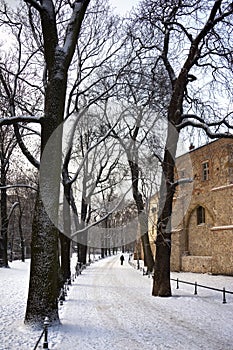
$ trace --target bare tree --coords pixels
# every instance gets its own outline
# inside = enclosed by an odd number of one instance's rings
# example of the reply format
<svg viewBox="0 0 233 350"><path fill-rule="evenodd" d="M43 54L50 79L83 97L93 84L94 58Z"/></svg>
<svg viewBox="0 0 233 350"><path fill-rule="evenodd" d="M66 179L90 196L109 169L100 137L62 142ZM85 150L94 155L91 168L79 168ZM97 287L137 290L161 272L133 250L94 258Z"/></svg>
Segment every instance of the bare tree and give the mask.
<svg viewBox="0 0 233 350"><path fill-rule="evenodd" d="M1 166L0 170L1 174L1 184L0 182L1 198L0 200L1 204L1 236L3 239L3 266L8 268L8 257L7 253L8 249L8 225L9 221L7 193L7 178L9 175L10 162L11 156L17 144L14 134L10 126L0 126L0 156Z"/></svg>
<svg viewBox="0 0 233 350"><path fill-rule="evenodd" d="M35 200L37 189L37 181L35 186L34 184L33 174L28 171L28 176L23 176L23 171L13 177L13 176L7 181L13 183L13 185L8 185L6 186L8 194L8 206L10 206L8 215L9 219L8 226L8 232L10 251L10 259L21 259L23 263L27 257L29 259L31 250L30 248L31 240L31 223L32 223Z"/></svg>
<svg viewBox="0 0 233 350"><path fill-rule="evenodd" d="M68 71L74 54L82 23L89 1L75 1L72 6L67 4L66 20L60 26L57 17L57 11L62 8L56 8L52 0L39 1L29 0L26 4L28 11L28 19L27 26L31 27L33 42L45 63L44 78L43 82L45 90L44 99L44 110L43 121L41 124L41 152L42 152L48 140L54 131L63 120L66 96ZM30 281L27 309L25 318L26 322L40 322L44 319L45 315L50 315L51 320L56 321L58 317L57 295L58 289L58 248L57 244L58 234L57 229L51 221L46 212L40 196L38 195L36 205L33 225L32 246L32 255ZM50 180L48 178L48 189L54 194L52 200L54 207L54 216L56 216L57 208L57 201L59 194L57 190L60 179L59 172L60 167L59 152L61 142L59 136L54 143L54 147L51 151L51 168L52 176ZM23 25L20 19L16 22L19 36ZM4 16L9 20L8 12L4 4L3 9ZM32 23L32 19L39 24L36 30ZM38 121L38 118L29 117L29 121ZM26 59L27 63L31 62L32 55ZM15 97L14 92L9 90L11 94L10 98ZM26 148L22 145L21 149L26 153ZM22 68L18 72L18 77L22 70ZM15 109L13 116L15 116L17 111ZM31 37L27 36L26 41ZM19 119L21 122L24 118ZM10 123L14 123L13 119Z"/></svg>
<svg viewBox="0 0 233 350"><path fill-rule="evenodd" d="M110 181L118 164L119 156L119 151L115 144L108 140L110 132L102 123L101 118L101 110L97 111L95 107L95 112L91 111L85 114L85 119L79 121L78 126L71 139L71 143L65 156L63 171L63 183L66 193L66 199L70 206L73 201L72 207L75 233L72 233L72 237L78 244L78 261L86 265L87 250L88 242L87 243L88 230L84 228L90 224L91 214L99 210L97 203L98 194L104 192L109 188L113 188L121 180ZM75 203L80 203L80 214L78 214L77 206ZM69 208L65 216L69 217ZM92 242L92 246L95 246L95 242Z"/></svg>
<svg viewBox="0 0 233 350"><path fill-rule="evenodd" d="M137 53L122 72L114 96L108 102L108 108L110 105L110 112L106 108L107 120L107 125L112 127L113 114L112 109L119 117L119 122L112 132L113 137L118 141L124 151L125 161L130 172L133 198L137 207L141 238L144 256L144 263L148 267L148 271L152 271L154 266L154 261L148 235L148 205L151 193L149 196L144 196L145 192L145 186L152 186L151 181L148 181L152 172L159 177L157 163L156 162L150 149L151 139L160 149L159 142L161 145L161 127L163 123L164 111L167 106L167 78L161 65L156 65L154 61L148 54L148 49L146 49L136 46L130 32L127 43L127 49L123 56L124 57L133 50ZM160 79L156 80L153 78L157 75ZM111 105L115 106L115 109Z"/></svg>
<svg viewBox="0 0 233 350"><path fill-rule="evenodd" d="M89 1L61 2L55 3L51 0L38 1L28 0L26 4L27 13L25 17L28 21L23 20L19 11L11 21L9 8L2 2L1 12L4 19L0 25L8 24L10 31L14 32L19 49L17 57L18 67L14 82L14 89L10 89L6 83L4 87L7 97L11 104L11 111L10 116L1 121L4 125L14 124L17 138L22 151L35 166L39 169L39 164L28 150L18 132L18 123L38 122L41 126L41 155L48 141L61 122L75 111L85 109L112 88L116 83L117 68L110 64L100 68L108 60L114 56L122 45L116 36L117 32L115 23L112 19L107 23L104 11L106 12L105 1L97 1L91 12L86 12ZM47 214L40 196L37 199L33 228L31 272L28 302L26 316L26 322L40 322L48 312L53 320L57 320L57 305L58 267L57 244L58 233L55 227L58 210L59 187L60 173L61 133L54 141L50 151L51 169L50 175L46 182L46 193L55 193L52 199L50 217ZM16 104L16 89L24 83L34 89L40 97L36 100L44 103L44 110L26 110L29 104L21 100L20 104ZM98 86L102 80L103 70L112 80L110 85L99 91ZM23 116L17 115L16 105L25 107ZM50 267L39 273L38 265ZM85 13L88 17L83 31L82 26ZM32 69L35 65L34 56L41 69ZM2 66L2 71L9 73L8 67ZM95 21L99 16L103 16L103 20ZM37 76L37 72L42 72L42 78ZM27 54L21 53L27 47ZM44 284L44 290L37 287ZM77 68L72 68L71 62ZM26 80L27 72L30 78ZM68 105L65 111L65 101ZM71 199L71 203L74 209L74 203ZM84 32L86 27L90 31ZM44 231L48 232L45 238ZM106 37L111 39L107 42ZM70 74L68 80L68 70Z"/></svg>
<svg viewBox="0 0 233 350"><path fill-rule="evenodd" d="M134 103L127 101L118 108L121 112L117 111L121 116L120 121L113 130L112 135L119 143L124 151L124 156L121 161L127 162L130 175L133 197L137 210L140 229L140 234L144 255L144 262L150 272L153 270L154 262L150 245L148 233L148 220L147 205L149 201L150 197L144 196L145 193L143 188L149 177L149 169L148 165L152 158L152 154L148 148L148 143L149 135L152 134L157 120L151 118L149 110L147 106L141 106L135 97L137 96L133 94L134 98ZM153 162L153 172L156 173L157 169L156 162ZM143 168L148 172L146 177ZM109 118L108 125L112 125ZM126 170L127 166L125 163L124 167Z"/></svg>
<svg viewBox="0 0 233 350"><path fill-rule="evenodd" d="M35 98L33 105L31 102L35 94L35 84L24 85L25 77L25 67L29 66L30 59L22 59L22 44L21 40L22 26L18 18L12 21L9 20L10 16L6 20L6 14L10 15L11 11L7 7L2 0L0 9L1 15L0 26L7 31L12 40L9 41L9 53L4 55L4 49L2 52L2 57L0 65L0 81L1 97L0 101L1 109L1 117L4 120L13 117L18 113L20 115L23 113L30 115L40 112L39 106L41 102L40 98ZM6 228L8 225L6 206L3 202L7 203L7 190L13 188L12 184L13 178L9 174L9 165L14 163L14 157L18 159L18 154L15 153L17 149L16 144L18 139L18 144L28 157L32 159L37 166L38 163L29 151L25 149L24 142L27 137L28 147L31 142L30 138L34 133L33 129L28 127L24 122L20 126L14 125L14 130L9 126L1 126L1 191L2 195L1 198L2 202L1 209L2 227L5 244L5 266L7 266L7 241ZM26 185L21 183L20 186L16 183L14 183L14 188ZM33 73L28 73L27 77L29 80ZM25 104L25 99L29 103ZM13 43L15 46L13 49Z"/></svg>
<svg viewBox="0 0 233 350"><path fill-rule="evenodd" d="M149 50L154 56L155 64L162 63L166 71L170 82L167 115L168 126L162 164L163 175L160 190L160 198L157 227L156 252L154 272L153 296L171 296L170 276L171 228L171 219L173 198L177 185L174 181L174 173L177 144L181 130L190 125L194 127L203 129L210 138L223 137L232 137L232 126L231 122L232 114L229 104L222 106L222 91L231 101L232 87L232 42L230 38L232 33L232 17L233 9L231 1L213 1L206 3L199 1L192 1L188 3L181 1L162 1L158 3L150 0L144 0L141 4L135 17L134 30L130 33L136 43L145 50ZM141 26L136 30L136 23Z"/></svg>

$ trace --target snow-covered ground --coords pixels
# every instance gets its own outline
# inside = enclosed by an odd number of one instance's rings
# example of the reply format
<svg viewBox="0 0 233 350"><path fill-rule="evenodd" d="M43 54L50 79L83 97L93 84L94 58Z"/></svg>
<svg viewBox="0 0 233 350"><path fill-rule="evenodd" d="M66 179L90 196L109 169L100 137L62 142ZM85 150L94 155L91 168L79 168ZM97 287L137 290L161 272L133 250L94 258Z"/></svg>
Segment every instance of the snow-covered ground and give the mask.
<svg viewBox="0 0 233 350"><path fill-rule="evenodd" d="M119 255L100 260L91 265L78 276L68 292L68 296L63 306L59 306L61 325L49 328L49 349L54 350L115 350L127 349L154 350L171 349L180 350L184 349L193 350L201 349L216 350L233 350L233 295L226 294L227 304L222 304L222 293L206 289L198 288L198 294L194 296L194 287L186 284L180 284L180 288L176 290L176 281L172 282L173 298L156 298L151 296L152 280L128 264L128 254L125 254L125 261L123 266L120 265ZM0 269L0 350L32 350L40 333L27 327L22 323L26 306L29 270L29 260L25 263L16 261L10 264L10 269ZM217 288L233 291L233 277L186 273L172 273L172 278L188 281ZM38 348L42 349L43 341Z"/></svg>

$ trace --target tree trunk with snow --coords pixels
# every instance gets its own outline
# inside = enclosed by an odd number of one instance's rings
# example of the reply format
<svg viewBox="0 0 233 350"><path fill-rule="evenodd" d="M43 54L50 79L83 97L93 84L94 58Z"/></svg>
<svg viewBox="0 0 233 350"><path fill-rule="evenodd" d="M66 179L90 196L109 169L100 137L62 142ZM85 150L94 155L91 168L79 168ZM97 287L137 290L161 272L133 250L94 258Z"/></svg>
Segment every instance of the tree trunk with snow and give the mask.
<svg viewBox="0 0 233 350"><path fill-rule="evenodd" d="M41 134L41 154L44 150L47 142L58 126L62 123L63 119L66 95L68 70L74 53L81 26L89 1L85 0L81 1L75 1L73 4L73 13L67 28L64 46L60 47L58 43L58 33L57 29L55 8L52 0L43 1L40 3L29 0L27 2L33 6L39 11L41 21L44 43L44 52L48 75L45 97L44 119L42 123ZM58 306L57 302L58 284L58 230L48 216L39 193L36 203L32 235L32 255L29 290L25 322L30 323L42 323L45 316L49 317L50 321L54 322L58 321ZM50 210L54 219L58 214L59 192L60 183L61 161L61 134L54 141L48 161L50 164L50 173L48 177L46 185L47 195L51 197Z"/></svg>
<svg viewBox="0 0 233 350"><path fill-rule="evenodd" d="M47 315L51 321L58 320L58 308L57 304L58 286L58 236L57 229L51 222L45 209L42 201L38 193L35 209L32 230L32 241L31 246L32 250L31 255L31 265L29 290L25 320L28 323L39 324L43 322L44 319Z"/></svg>
<svg viewBox="0 0 233 350"><path fill-rule="evenodd" d="M201 62L201 55L209 57L211 63L211 58L212 52L208 45L218 23L223 23L227 17L232 15L233 11L232 4L227 5L222 1L216 1L209 7L209 16L206 21L200 28L195 37L194 37L186 31L185 33L190 41L187 56L177 76L176 77L175 70L169 57L169 51L170 37L174 26L170 26L169 21L178 23L179 16L178 11L182 11L182 7L174 7L168 15L167 23L165 23L164 40L164 44L162 54L163 61L171 81L172 91L167 113L168 127L167 136L162 166L163 172L162 182L160 191L159 208L157 227L156 252L152 296L171 296L170 277L171 234L171 220L173 201L175 191L174 178L176 150L180 132L185 126L190 125L196 126L205 129L209 137L225 137L220 133L212 134L209 128L212 124L207 122L208 118L205 119L192 114L186 114L184 117L183 110L186 107L184 103L190 100L186 99L189 83L195 81L197 78L190 74L191 69ZM219 126L225 122L223 117L215 125L218 131ZM219 44L220 45L223 33L219 32L218 36ZM201 123L199 124L191 121L197 119ZM231 123L227 123L228 128L232 128ZM217 57L218 53L217 51L213 54ZM205 47L205 39L207 43L207 47ZM215 37L213 39L215 43Z"/></svg>

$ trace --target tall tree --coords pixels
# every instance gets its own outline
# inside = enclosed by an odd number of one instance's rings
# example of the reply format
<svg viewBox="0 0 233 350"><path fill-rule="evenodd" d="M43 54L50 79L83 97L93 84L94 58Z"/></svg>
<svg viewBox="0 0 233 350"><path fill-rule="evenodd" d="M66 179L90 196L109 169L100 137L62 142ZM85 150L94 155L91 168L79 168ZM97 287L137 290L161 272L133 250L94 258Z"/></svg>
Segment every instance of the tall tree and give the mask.
<svg viewBox="0 0 233 350"><path fill-rule="evenodd" d="M147 204L149 200L149 197L144 197L143 188L144 183L148 181L149 175L144 173L143 166L149 174L149 171L147 161L151 158L151 153L148 149L147 139L151 133L153 135L156 120L152 119L147 107L148 106L142 106L134 99L134 103L126 102L126 107L121 106L122 108L122 112L121 119L117 126L113 130L112 135L119 143L124 151L125 161L127 162L131 180L132 194L137 210L139 225L140 236L144 255L144 262L148 269L148 271L153 271L154 261L148 235L148 221ZM157 172L156 166L154 161L153 172ZM111 125L109 120L108 124Z"/></svg>
<svg viewBox="0 0 233 350"><path fill-rule="evenodd" d="M45 93L44 116L41 128L41 153L54 130L63 122L67 86L68 72L75 50L81 27L88 4L90 0L76 1L70 7L70 14L67 19L66 32L63 44L60 42L56 12L53 1L49 0L42 0L38 2L31 0L25 2L36 11L37 11L40 17L43 40L44 57L46 65L47 79ZM38 195L35 211L35 215L33 225L32 250L32 255L30 281L26 315L25 322L41 322L45 315L49 315L50 319L54 321L58 320L57 292L58 286L58 233L57 229L51 221L46 212L41 198ZM58 205L60 177L60 167L61 139L58 134L56 142L51 150L51 170L50 179L47 183L47 189L53 196L51 205L54 205L54 218L58 213Z"/></svg>
<svg viewBox="0 0 233 350"><path fill-rule="evenodd" d="M6 20L0 21L1 25L9 24L10 31L14 31L19 47L18 61L19 67L17 71L14 89L9 89L8 100L16 102L15 95L16 87L26 82L31 87L35 89L44 101L44 112L37 113L37 109L23 117L18 115L16 110L12 107L11 118L4 118L2 124L15 124L15 132L18 136L18 122L37 122L41 124L41 156L45 153L45 147L50 137L64 119L69 117L74 111L80 112L104 94L103 90L99 92L98 85L102 79L102 65L117 52L122 45L115 37L116 32L115 23L112 19L107 24L103 12L106 1L97 1L95 9L86 14L88 18L84 27L89 29L88 33L82 30L83 21L89 1L57 2L50 0L37 1L31 0L26 1L28 14L24 16L28 21L22 20L20 11L10 22L9 10L2 0L2 13ZM57 309L56 294L58 282L57 273L57 241L58 233L56 229L58 207L61 154L61 129L55 137L51 146L49 156L50 167L49 174L40 169L41 179L45 179L42 195L46 203L42 202L38 195L33 228L31 273L28 303L26 315L26 322L40 322L46 313L50 314L51 319L57 320ZM38 169L39 164L30 153L20 137L17 138L22 151ZM116 69L111 65L104 67L104 73L112 77L112 86L116 85ZM41 69L30 69L35 67L34 55ZM100 14L104 18L98 22L99 28L94 27ZM43 84L37 83L41 80L37 75L38 71L43 74L42 79ZM20 39L25 24L27 30L24 34L24 40ZM19 106L29 107L29 103L23 101ZM27 74L34 75L34 79L26 80ZM76 75L71 67L71 61L75 64ZM68 70L73 73L69 75L69 85L67 81ZM105 86L104 91L109 91L110 86ZM23 48L27 48L27 53L22 54ZM43 274L39 267L40 265L44 267ZM73 56L77 47L77 56ZM55 195L48 198L48 193ZM29 56L30 48L34 50ZM67 108L65 113L65 100L67 104ZM105 41L108 35L110 42ZM74 203L71 199L71 204L74 209ZM39 289L39 284L45 287ZM28 72L24 73L27 66ZM103 30L106 36L102 35ZM6 71L6 67L1 67Z"/></svg>
<svg viewBox="0 0 233 350"><path fill-rule="evenodd" d="M159 130L163 122L164 112L167 100L167 80L162 69L160 64L156 65L153 60L148 56L148 49L141 48L136 46L132 39L131 31L128 27L129 31L129 39L127 43L128 52L135 51L135 55L122 72L119 81L118 89L116 89L115 95L110 103L115 103L115 113L120 115L119 122L112 132L113 137L117 139L119 143L124 150L125 160L128 164L129 171L131 176L131 182L133 198L137 207L138 215L140 236L144 255L144 262L149 271L153 271L154 261L148 235L148 219L147 204L149 201L149 197L144 196L143 187L149 178L152 168L150 164L153 159L149 143L151 138L155 140L160 138ZM110 127L114 115L110 109L108 124ZM157 165L154 160L153 165L154 165L153 172L157 174ZM160 79L154 81L154 75L157 75Z"/></svg>
<svg viewBox="0 0 233 350"><path fill-rule="evenodd" d="M8 267L8 227L9 217L8 212L7 187L6 189L7 181L7 176L9 172L10 162L11 156L17 144L12 128L9 126L1 126L0 129L0 186L1 196L0 200L1 208L1 236L3 239L3 266Z"/></svg>
<svg viewBox="0 0 233 350"><path fill-rule="evenodd" d="M73 59L73 64L70 71L72 72L69 76L67 101L65 115L65 120L69 122L71 118L75 119L73 128L68 126L69 132L69 137L74 134L87 119L88 109L97 104L103 99L116 84L117 78L117 65L112 65L119 50L123 50L123 41L116 38L119 26L120 25L116 18L112 15L111 10L106 0L98 0L91 3L92 7L87 12L82 25L81 31L77 45L77 50ZM64 218L65 235L60 235L62 248L61 253L61 268L64 273L65 280L70 275L68 258L70 243L68 237L70 237L69 220L71 225L73 220L70 220L70 215L74 218L76 230L78 232L78 226L85 225L89 217L87 214L88 205L87 204L88 199L85 194L85 182L83 182L83 193L80 218L77 209L79 202L75 201L73 187L78 175L73 176L69 170L72 159L70 158L72 153L72 143L77 144L85 137L80 131L80 139L76 141L71 136L70 143L70 148L65 156L62 171L65 201L63 202L65 211ZM79 247L81 247L79 256L82 262L86 263L86 245L80 243ZM101 82L107 75L112 83L105 87ZM94 117L100 124L100 116L89 116L94 124ZM85 157L90 150L85 150ZM72 207L71 213L67 204ZM63 252L65 252L65 256L63 260ZM84 175L83 179L88 180ZM87 197L91 197L89 192ZM78 157L78 161L82 161ZM77 167L77 163L73 166Z"/></svg>
<svg viewBox="0 0 233 350"><path fill-rule="evenodd" d="M48 140L54 131L63 120L66 96L68 71L74 54L82 23L89 1L76 1L72 4L67 5L66 20L60 26L57 17L57 9L52 0L44 0L38 1L31 0L25 1L27 5L29 24L31 24L32 34L39 46L38 49L43 55L45 63L44 86L45 90L44 99L44 111L43 122L41 122L41 155ZM47 214L40 196L38 194L33 225L32 244L32 257L28 301L25 322L41 322L44 318L48 314L52 321L58 320L57 294L58 284L58 233L56 228L49 218ZM48 177L47 188L52 195L52 202L54 218L56 218L58 206L60 173L61 135L58 135L51 149L51 178ZM14 25L19 27L19 33L21 33L22 24L18 20ZM21 149L26 152L25 146L21 143ZM15 97L14 92L9 90L11 94L11 98ZM25 66L18 71L18 77ZM4 14L6 15L6 5L4 5ZM33 23L37 23L38 27L33 26ZM37 121L32 116L31 121ZM41 28L41 35L37 28ZM10 123L16 122L12 119ZM13 118L16 111L14 111Z"/></svg>
<svg viewBox="0 0 233 350"><path fill-rule="evenodd" d="M64 187L67 192L66 200L71 206L71 201L80 201L80 219L78 216L76 204L72 215L74 222L73 227L77 233L72 233L72 237L78 244L78 261L84 264L86 263L88 241L88 229L86 229L90 221L91 213L98 211L98 200L92 201L92 199L98 197L98 193L103 190L105 191L110 187L114 187L117 182L109 184L109 180L117 165L119 156L119 151L114 143L107 140L110 133L101 122L100 109L98 114L96 106L94 114L94 110L85 114L85 119L81 120L72 138L72 144L65 155L63 170L63 183ZM71 192L72 186L75 186L76 190ZM67 211L66 217L69 216L69 211ZM95 245L92 237L93 247ZM74 196L74 192L77 194Z"/></svg>
<svg viewBox="0 0 233 350"><path fill-rule="evenodd" d="M155 63L162 62L166 70L170 83L170 94L167 112L168 125L162 165L163 174L161 184L157 227L156 250L153 287L152 295L157 296L171 296L170 277L171 228L171 219L173 198L177 184L174 183L174 175L176 151L180 133L183 128L191 125L195 128L202 128L210 138L223 137L233 137L229 133L232 128L231 118L232 112L229 105L224 107L221 100L222 90L231 100L232 82L232 42L231 38L233 6L231 1L223 1L219 0L206 2L198 1L163 1L157 2L150 0L146 0L141 3L136 16L137 22L140 26L137 31L134 25L134 32L131 31L131 35L140 46L148 50L153 50Z"/></svg>

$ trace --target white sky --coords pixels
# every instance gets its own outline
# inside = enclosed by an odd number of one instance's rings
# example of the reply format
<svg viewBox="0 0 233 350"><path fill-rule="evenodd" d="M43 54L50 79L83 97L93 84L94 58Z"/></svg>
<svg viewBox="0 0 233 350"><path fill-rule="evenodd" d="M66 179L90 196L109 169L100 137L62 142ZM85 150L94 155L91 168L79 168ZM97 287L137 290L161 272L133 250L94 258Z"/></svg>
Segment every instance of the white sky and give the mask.
<svg viewBox="0 0 233 350"><path fill-rule="evenodd" d="M119 13L123 15L127 12L131 10L132 7L138 4L139 0L109 0ZM18 2L18 0L6 0L7 3L12 5Z"/></svg>
<svg viewBox="0 0 233 350"><path fill-rule="evenodd" d="M133 6L136 6L139 2L139 0L110 0L110 3L116 8L117 12L118 12L122 15L123 15L127 12L131 10Z"/></svg>

